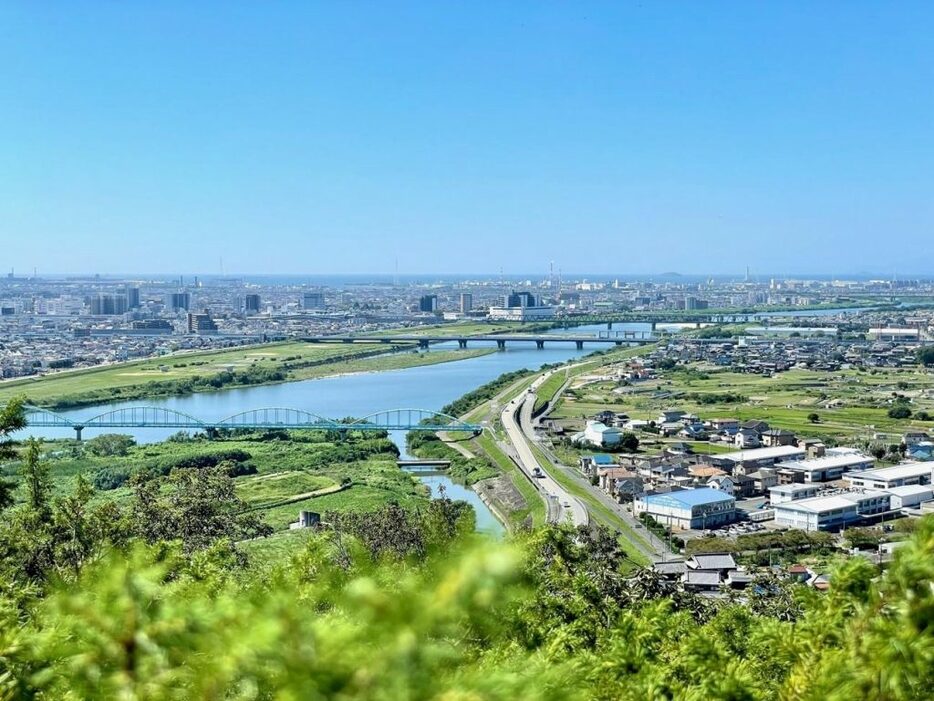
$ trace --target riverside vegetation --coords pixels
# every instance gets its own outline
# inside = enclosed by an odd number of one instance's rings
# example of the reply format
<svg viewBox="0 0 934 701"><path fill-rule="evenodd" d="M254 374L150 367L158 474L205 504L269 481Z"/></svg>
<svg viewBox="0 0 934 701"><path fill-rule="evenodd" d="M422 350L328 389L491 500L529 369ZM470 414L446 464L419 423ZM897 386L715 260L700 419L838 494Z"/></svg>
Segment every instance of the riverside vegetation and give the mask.
<svg viewBox="0 0 934 701"><path fill-rule="evenodd" d="M158 489L147 479L129 505L96 501L90 483L79 474L73 487L54 497L49 469L34 441L19 452L20 480L14 505L6 498L0 528L0 699L375 699L792 699L927 699L934 682L934 521L926 517L885 573L861 558L840 561L832 571L832 588L826 594L763 576L744 598L714 601L679 592L648 570L635 567L607 531L548 526L499 543L474 536L469 508L443 498L410 509L390 504L369 512L324 515L332 527L308 532L300 549L278 562L258 561L247 548L269 529L238 497L231 478L218 468L176 468ZM4 432L22 423L15 406L3 414ZM14 446L2 445L8 459Z"/></svg>

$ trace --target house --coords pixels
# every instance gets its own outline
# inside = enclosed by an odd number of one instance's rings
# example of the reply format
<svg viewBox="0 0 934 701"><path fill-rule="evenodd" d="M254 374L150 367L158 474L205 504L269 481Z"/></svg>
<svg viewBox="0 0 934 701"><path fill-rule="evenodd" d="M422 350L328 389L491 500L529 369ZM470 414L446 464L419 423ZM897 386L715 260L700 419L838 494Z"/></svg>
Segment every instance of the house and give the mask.
<svg viewBox="0 0 934 701"><path fill-rule="evenodd" d="M703 425L698 423L694 423L686 426L676 434L678 437L687 440L700 441L707 440L708 434Z"/></svg>
<svg viewBox="0 0 934 701"><path fill-rule="evenodd" d="M796 436L793 432L782 429L770 429L761 433L761 441L762 445L768 447L794 445Z"/></svg>
<svg viewBox="0 0 934 701"><path fill-rule="evenodd" d="M624 468L610 468L599 472L600 485L607 493L621 503L631 502L638 495L644 492L644 482L637 474Z"/></svg>
<svg viewBox="0 0 934 701"><path fill-rule="evenodd" d="M740 424L739 419L729 418L715 418L707 421L708 426L712 432L717 433L725 432L726 433L732 434L739 430Z"/></svg>
<svg viewBox="0 0 934 701"><path fill-rule="evenodd" d="M659 432L662 436L667 437L675 436L684 428L680 422L667 422L659 425Z"/></svg>
<svg viewBox="0 0 934 701"><path fill-rule="evenodd" d="M767 422L759 420L748 420L740 424L740 430L752 430L759 434L761 434L769 430L770 426Z"/></svg>
<svg viewBox="0 0 934 701"><path fill-rule="evenodd" d="M742 449L758 448L761 444L759 433L751 429L742 428L734 434L732 438L733 444Z"/></svg>
<svg viewBox="0 0 934 701"><path fill-rule="evenodd" d="M706 483L706 481L712 478L721 476L726 474L726 472L719 468L705 464L698 464L687 467L688 474L693 477L699 482Z"/></svg>
<svg viewBox="0 0 934 701"><path fill-rule="evenodd" d="M720 573L716 571L692 570L688 570L682 575L681 582L685 590L696 591L715 591L719 590L723 580Z"/></svg>
<svg viewBox="0 0 934 701"><path fill-rule="evenodd" d="M687 566L683 560L671 560L669 561L655 562L651 568L665 579L676 579L680 580L687 570Z"/></svg>
<svg viewBox="0 0 934 701"><path fill-rule="evenodd" d="M760 468L760 469L750 473L746 476L753 480L753 490L755 494L766 494L771 487L778 485L779 479L775 468Z"/></svg>
<svg viewBox="0 0 934 701"><path fill-rule="evenodd" d="M906 452L906 456L915 461L928 461L934 459L934 442L928 441L920 441L909 446Z"/></svg>
<svg viewBox="0 0 934 701"><path fill-rule="evenodd" d="M615 466L616 462L612 456L605 454L595 454L591 455L581 456L579 460L579 467L582 473L588 476L593 476L599 468L603 468Z"/></svg>
<svg viewBox="0 0 934 701"><path fill-rule="evenodd" d="M693 555L685 562L686 566L690 569L698 570L715 570L725 573L726 571L736 569L737 565L731 553L702 553Z"/></svg>
<svg viewBox="0 0 934 701"><path fill-rule="evenodd" d="M800 583L804 583L811 577L811 573L806 566L799 564L795 564L788 567L787 572L788 577L795 580Z"/></svg>
<svg viewBox="0 0 934 701"><path fill-rule="evenodd" d="M917 443L930 440L930 437L926 432L916 431L908 431L903 436L902 442L909 447Z"/></svg>
<svg viewBox="0 0 934 701"><path fill-rule="evenodd" d="M736 519L735 498L720 491L705 487L703 488L679 490L666 493L644 494L636 498L633 504L633 514L647 513L660 523L682 529L708 528L729 523Z"/></svg>
<svg viewBox="0 0 934 701"><path fill-rule="evenodd" d="M727 474L710 478L706 484L707 487L721 491L732 496L736 496L736 484L733 478Z"/></svg>
<svg viewBox="0 0 934 701"><path fill-rule="evenodd" d="M620 430L614 427L610 427L598 421L588 420L583 432L574 435L572 441L576 443L586 443L598 446L612 446L618 444L621 438Z"/></svg>
<svg viewBox="0 0 934 701"><path fill-rule="evenodd" d="M668 423L679 423L686 412L679 410L664 410L656 420L656 423L660 425Z"/></svg>

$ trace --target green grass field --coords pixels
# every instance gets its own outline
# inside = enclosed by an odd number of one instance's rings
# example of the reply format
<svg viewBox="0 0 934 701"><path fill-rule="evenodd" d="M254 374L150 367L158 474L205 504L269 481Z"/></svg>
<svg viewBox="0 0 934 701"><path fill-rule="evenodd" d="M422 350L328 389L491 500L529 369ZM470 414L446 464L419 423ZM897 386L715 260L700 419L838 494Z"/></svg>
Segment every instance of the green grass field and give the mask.
<svg viewBox="0 0 934 701"><path fill-rule="evenodd" d="M894 419L886 416L894 392L911 397L911 410L934 412L934 375L921 369L878 370L874 373L851 370L832 372L795 369L770 378L699 367L696 372L671 372L659 380L622 388L623 394L615 392L617 383L600 382L574 387L562 397L551 416L575 423L581 415L590 415L605 409L627 413L633 418L655 420L660 410L673 407L697 413L702 419L714 418L761 419L800 435L828 437L840 440L870 440L876 434L899 436L907 430L934 430L934 423L912 419ZM739 401L705 401L733 394ZM808 416L818 414L818 422L812 422Z"/></svg>

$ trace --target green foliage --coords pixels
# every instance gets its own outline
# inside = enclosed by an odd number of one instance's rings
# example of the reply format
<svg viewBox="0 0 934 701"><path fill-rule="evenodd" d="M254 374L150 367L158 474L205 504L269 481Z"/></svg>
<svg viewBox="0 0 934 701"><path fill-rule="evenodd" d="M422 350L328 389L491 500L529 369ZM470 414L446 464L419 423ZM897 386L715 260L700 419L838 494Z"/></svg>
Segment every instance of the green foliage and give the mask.
<svg viewBox="0 0 934 701"><path fill-rule="evenodd" d="M137 536L153 544L162 541L181 540L186 553L204 549L221 539L241 540L269 535L272 529L257 515L247 512L246 505L237 495L233 481L222 468L175 469L164 483L162 479L140 480L135 481L132 510L134 517L134 531Z"/></svg>
<svg viewBox="0 0 934 701"><path fill-rule="evenodd" d="M820 419L820 418L819 414L815 412L812 412L808 414L807 419L810 423L819 423Z"/></svg>
<svg viewBox="0 0 934 701"><path fill-rule="evenodd" d="M912 413L911 409L905 403L898 403L888 410L887 414L890 418L897 419L906 419L911 417Z"/></svg>
<svg viewBox="0 0 934 701"><path fill-rule="evenodd" d="M132 447L136 445L136 441L131 436L122 434L102 434L91 439L86 442L84 447L90 454L99 457L126 456Z"/></svg>
<svg viewBox="0 0 934 701"><path fill-rule="evenodd" d="M926 367L934 367L934 346L924 346L918 350L917 354L918 362Z"/></svg>
<svg viewBox="0 0 934 701"><path fill-rule="evenodd" d="M504 373L487 383L467 393L458 399L443 407L440 412L455 417L463 416L472 409L489 400L511 384L531 374L532 370L524 369Z"/></svg>

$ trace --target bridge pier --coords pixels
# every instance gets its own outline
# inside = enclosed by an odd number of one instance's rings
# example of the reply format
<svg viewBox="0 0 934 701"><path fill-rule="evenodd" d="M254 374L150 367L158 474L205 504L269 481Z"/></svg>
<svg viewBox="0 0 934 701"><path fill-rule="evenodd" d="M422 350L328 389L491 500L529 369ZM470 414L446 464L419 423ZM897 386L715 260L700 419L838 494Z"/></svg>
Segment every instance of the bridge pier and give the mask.
<svg viewBox="0 0 934 701"><path fill-rule="evenodd" d="M537 339L536 344L537 349L541 350L544 349L544 340L538 340Z"/></svg>
<svg viewBox="0 0 934 701"><path fill-rule="evenodd" d="M424 349L428 349L429 345L429 341L427 340L419 340L418 344L419 348Z"/></svg>
<svg viewBox="0 0 934 701"><path fill-rule="evenodd" d="M458 345L460 349L466 349L467 347L467 340L465 339L458 339Z"/></svg>
<svg viewBox="0 0 934 701"><path fill-rule="evenodd" d="M584 346L584 342L581 340L577 340L576 342L575 340L576 347L578 350L582 350Z"/></svg>
<svg viewBox="0 0 934 701"><path fill-rule="evenodd" d="M651 331L655 332L654 331L656 330L656 323L658 322L652 321L651 324Z"/></svg>
<svg viewBox="0 0 934 701"><path fill-rule="evenodd" d="M608 330L612 330L613 328L613 323L614 322L611 321L607 322L607 328Z"/></svg>
<svg viewBox="0 0 934 701"><path fill-rule="evenodd" d="M620 346L623 344L622 341L617 341L619 340L615 341L615 346L619 347Z"/></svg>
<svg viewBox="0 0 934 701"><path fill-rule="evenodd" d="M498 350L505 350L505 341L503 340L498 340L496 341Z"/></svg>
<svg viewBox="0 0 934 701"><path fill-rule="evenodd" d="M74 428L76 435L76 440L79 442L83 441L82 440L82 431L84 427L82 426L75 426L72 428Z"/></svg>

